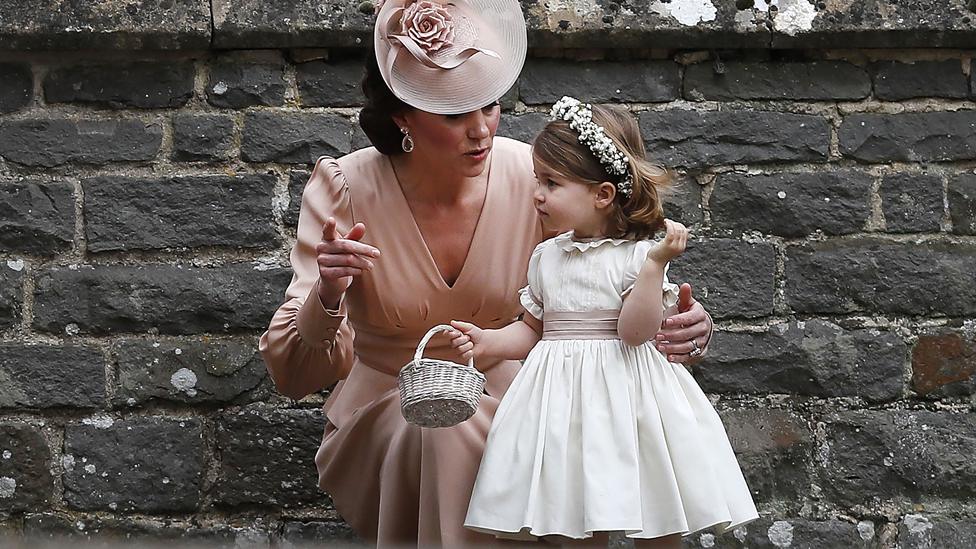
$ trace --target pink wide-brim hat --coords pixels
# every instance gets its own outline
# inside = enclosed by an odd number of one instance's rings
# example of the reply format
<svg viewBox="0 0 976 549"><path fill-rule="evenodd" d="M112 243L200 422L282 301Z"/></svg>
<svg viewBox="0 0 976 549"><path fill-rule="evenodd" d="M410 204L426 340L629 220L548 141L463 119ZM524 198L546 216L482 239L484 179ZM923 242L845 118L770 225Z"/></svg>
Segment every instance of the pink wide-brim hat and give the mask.
<svg viewBox="0 0 976 549"><path fill-rule="evenodd" d="M519 2L515 0L387 0L378 11L374 32L374 46L378 65L383 79L394 95L410 106L435 114L462 114L483 108L501 98L514 84L523 66L526 54L526 26Z"/></svg>

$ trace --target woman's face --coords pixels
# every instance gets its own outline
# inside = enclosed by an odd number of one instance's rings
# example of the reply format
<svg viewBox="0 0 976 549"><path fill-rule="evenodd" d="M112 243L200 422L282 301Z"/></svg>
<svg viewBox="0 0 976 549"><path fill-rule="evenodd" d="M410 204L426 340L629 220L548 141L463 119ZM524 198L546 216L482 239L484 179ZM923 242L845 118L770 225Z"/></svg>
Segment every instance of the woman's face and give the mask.
<svg viewBox="0 0 976 549"><path fill-rule="evenodd" d="M415 145L410 155L424 161L429 166L436 166L465 177L474 177L480 175L486 167L494 136L498 126L500 115L500 106L496 102L479 110L457 115L440 115L414 109L394 119L401 128L408 128Z"/></svg>

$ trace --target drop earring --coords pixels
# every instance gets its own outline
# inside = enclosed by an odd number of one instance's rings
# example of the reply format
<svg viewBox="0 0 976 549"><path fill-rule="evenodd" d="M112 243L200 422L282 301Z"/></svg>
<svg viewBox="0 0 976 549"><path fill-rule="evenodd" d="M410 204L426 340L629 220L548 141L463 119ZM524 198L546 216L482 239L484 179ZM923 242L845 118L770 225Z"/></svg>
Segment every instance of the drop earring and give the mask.
<svg viewBox="0 0 976 549"><path fill-rule="evenodd" d="M409 130L405 127L399 128L404 135L401 144L402 150L406 153L411 153L414 149L414 142L412 138L409 133Z"/></svg>

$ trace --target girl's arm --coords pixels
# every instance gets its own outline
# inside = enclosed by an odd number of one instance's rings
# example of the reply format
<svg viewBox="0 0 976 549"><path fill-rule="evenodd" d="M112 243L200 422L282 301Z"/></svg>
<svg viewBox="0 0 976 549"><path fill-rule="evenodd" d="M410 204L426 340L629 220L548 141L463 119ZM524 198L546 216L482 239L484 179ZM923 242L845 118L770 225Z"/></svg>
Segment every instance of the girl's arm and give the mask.
<svg viewBox="0 0 976 549"><path fill-rule="evenodd" d="M667 231L665 238L656 244L648 253L631 291L624 299L617 325L618 334L624 343L634 346L640 345L652 339L660 328L664 315L662 300L662 290L665 268L669 261L683 252L687 241L688 231L682 224L665 219Z"/></svg>
<svg viewBox="0 0 976 549"><path fill-rule="evenodd" d="M452 345L465 360L474 358L475 364L482 360L493 362L497 360L524 360L529 352L541 338L542 330L542 322L526 312L522 320L516 321L502 328L484 330L471 323L456 321L450 322L456 331L452 334Z"/></svg>

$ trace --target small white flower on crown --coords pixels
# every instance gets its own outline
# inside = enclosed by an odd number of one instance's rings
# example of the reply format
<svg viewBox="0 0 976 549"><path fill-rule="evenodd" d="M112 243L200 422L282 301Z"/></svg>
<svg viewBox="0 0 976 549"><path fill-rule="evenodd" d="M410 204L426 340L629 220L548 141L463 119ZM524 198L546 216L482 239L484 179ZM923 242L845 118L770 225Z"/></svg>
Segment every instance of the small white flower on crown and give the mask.
<svg viewBox="0 0 976 549"><path fill-rule="evenodd" d="M613 142L606 134L604 128L592 122L592 107L574 98L568 96L564 96L553 105L550 114L550 120L563 120L569 122L569 127L579 134L579 142L587 147L604 167L608 173L622 178L616 185L618 193L625 197L629 197L633 191L633 179L629 169L629 159Z"/></svg>

